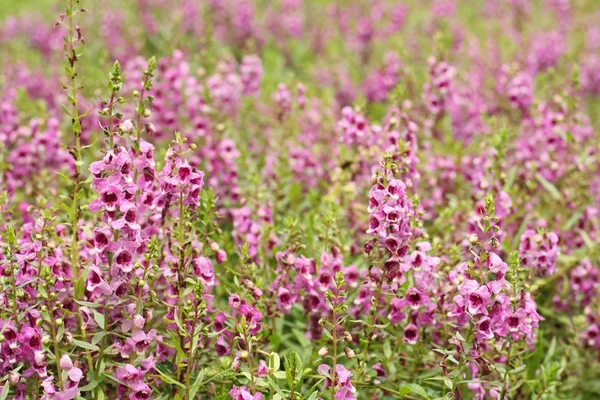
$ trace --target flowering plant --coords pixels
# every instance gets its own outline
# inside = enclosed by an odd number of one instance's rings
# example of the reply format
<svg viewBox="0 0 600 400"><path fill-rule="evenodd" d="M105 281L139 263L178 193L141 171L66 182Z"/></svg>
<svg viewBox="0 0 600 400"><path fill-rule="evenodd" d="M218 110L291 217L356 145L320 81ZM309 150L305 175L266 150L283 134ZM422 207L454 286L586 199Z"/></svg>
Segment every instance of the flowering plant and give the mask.
<svg viewBox="0 0 600 400"><path fill-rule="evenodd" d="M0 10L0 127L0 400L147 399L317 400L394 399L592 399L600 397L600 191L600 51L599 8L595 1L488 1L475 4L462 0L406 1L201 0L64 1L60 15L43 0L13 3Z"/></svg>

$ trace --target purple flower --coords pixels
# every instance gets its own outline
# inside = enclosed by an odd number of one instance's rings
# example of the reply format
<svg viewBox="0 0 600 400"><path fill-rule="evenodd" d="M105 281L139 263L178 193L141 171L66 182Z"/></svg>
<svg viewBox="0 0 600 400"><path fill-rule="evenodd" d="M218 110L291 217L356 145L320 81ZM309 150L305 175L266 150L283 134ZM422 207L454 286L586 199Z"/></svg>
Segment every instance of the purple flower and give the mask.
<svg viewBox="0 0 600 400"><path fill-rule="evenodd" d="M131 393L129 396L129 400L147 400L151 398L152 391L148 385L141 381L137 381L131 389Z"/></svg>
<svg viewBox="0 0 600 400"><path fill-rule="evenodd" d="M418 327L415 325L411 323L405 327L404 332L403 338L404 342L411 344L416 344L416 343L418 339Z"/></svg>
<svg viewBox="0 0 600 400"><path fill-rule="evenodd" d="M248 390L246 386L243 386L239 388L235 385L233 385L233 387L230 391L230 395L232 400L262 400L263 395L261 394L263 393L257 393L253 396L249 390Z"/></svg>
<svg viewBox="0 0 600 400"><path fill-rule="evenodd" d="M259 377L266 377L268 374L268 368L266 363L264 360L260 360L258 364L257 369L256 376Z"/></svg>

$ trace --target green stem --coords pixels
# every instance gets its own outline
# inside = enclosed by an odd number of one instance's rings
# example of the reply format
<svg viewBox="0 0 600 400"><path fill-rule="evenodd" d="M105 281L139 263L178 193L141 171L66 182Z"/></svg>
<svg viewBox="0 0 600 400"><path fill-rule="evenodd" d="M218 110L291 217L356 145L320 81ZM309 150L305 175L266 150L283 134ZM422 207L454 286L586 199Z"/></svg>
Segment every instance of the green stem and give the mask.
<svg viewBox="0 0 600 400"><path fill-rule="evenodd" d="M50 320L51 336L52 337L54 353L57 370L57 381L59 388L62 388L62 370L60 366L60 353L58 344L57 335L53 310L49 309Z"/></svg>
<svg viewBox="0 0 600 400"><path fill-rule="evenodd" d="M71 267L74 283L78 283L80 276L80 270L78 249L79 241L78 223L80 218L80 214L79 193L81 189L81 166L82 162L81 155L81 133L80 118L78 110L77 88L77 84L76 80L77 74L75 67L78 57L75 47L74 26L74 16L78 0L69 0L69 8L67 13L69 18L68 32L68 52L67 57L69 64L70 81L71 85L70 90L70 99L72 106L71 123L75 139L74 157L76 169L74 179L74 185L72 198L71 217L72 240L71 241ZM87 336L84 326L80 310L79 304L76 303L76 310L78 317L78 322L83 340L87 342ZM88 369L93 372L94 367L91 355L87 352Z"/></svg>
<svg viewBox="0 0 600 400"><path fill-rule="evenodd" d="M70 67L70 78L71 82L70 93L70 99L72 106L71 122L75 138L75 144L74 155L76 172L75 172L73 193L71 223L72 232L71 255L71 264L74 282L78 280L79 276L78 243L79 239L78 232L78 223L80 214L79 197L81 173L81 143L80 139L81 133L81 129L79 123L79 119L76 78L77 74L75 67L78 57L75 49L74 40L74 26L75 0L69 0L69 8L68 12L69 22L69 50L68 59Z"/></svg>
<svg viewBox="0 0 600 400"><path fill-rule="evenodd" d="M332 358L333 362L331 378L332 382L331 391L331 400L335 400L335 391L336 393L335 386L337 358L337 318L335 310L336 305L335 304L332 313L333 329L332 333L333 347L333 354Z"/></svg>
<svg viewBox="0 0 600 400"><path fill-rule="evenodd" d="M248 366L249 372L251 379L251 384L252 394L254 395L256 392L256 385L253 368L253 364L252 349L250 341L247 334L247 330L245 328L243 338L246 343L248 351Z"/></svg>
<svg viewBox="0 0 600 400"><path fill-rule="evenodd" d="M16 326L19 332L20 332L20 323L18 309L18 305L16 281L15 275L17 271L16 270L12 261L12 254L11 257L10 267L11 273L11 282L13 298L12 306L15 319Z"/></svg>
<svg viewBox="0 0 600 400"><path fill-rule="evenodd" d="M186 369L185 373L186 399L191 400L190 396L191 382L191 370L192 362L194 354L194 347L193 345L195 333L198 314L198 308L196 307L191 329L190 338L190 348L188 356Z"/></svg>
<svg viewBox="0 0 600 400"><path fill-rule="evenodd" d="M137 134L136 151L136 155L139 155L140 147L141 131L141 127L142 107L144 99L145 88L148 82L149 76L148 74L144 74L144 79L140 93L139 98L139 102L137 116L136 128Z"/></svg>
<svg viewBox="0 0 600 400"><path fill-rule="evenodd" d="M503 400L505 397L507 389L508 380L508 376L510 371L510 367L511 353L512 345L511 347L512 342L509 342L508 346L508 350L505 373L503 379L503 387L501 393L499 397L499 400Z"/></svg>
<svg viewBox="0 0 600 400"><path fill-rule="evenodd" d="M362 364L361 368L364 373L365 367L366 369L367 357L372 337L374 330L374 324L375 316L377 312L379 304L379 298L381 294L382 284L382 280L381 278L377 284L375 295L375 304L373 304L370 313L369 319L366 336L365 347L363 351L361 363Z"/></svg>

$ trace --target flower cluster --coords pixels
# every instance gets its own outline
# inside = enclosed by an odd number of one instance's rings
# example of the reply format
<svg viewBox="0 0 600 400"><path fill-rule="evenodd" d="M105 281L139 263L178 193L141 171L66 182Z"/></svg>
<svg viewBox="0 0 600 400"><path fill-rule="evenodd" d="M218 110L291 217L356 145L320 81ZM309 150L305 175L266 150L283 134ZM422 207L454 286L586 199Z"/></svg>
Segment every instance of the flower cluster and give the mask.
<svg viewBox="0 0 600 400"><path fill-rule="evenodd" d="M401 180L394 178L392 172L386 169L374 177L375 182L369 192L369 205L368 210L370 215L367 233L373 237L373 241L366 243L369 253L374 246L378 246L384 249L388 257L384 264L384 269L389 280L396 278L402 279L402 272L400 268L401 259L409 252L407 244L412 234L410 219L410 204L406 192L406 186Z"/></svg>
<svg viewBox="0 0 600 400"><path fill-rule="evenodd" d="M556 271L556 265L559 252L558 246L559 238L554 232L538 232L531 230L527 230L522 235L520 241L519 254L522 259L522 263L533 270L536 274L545 275L553 275Z"/></svg>
<svg viewBox="0 0 600 400"><path fill-rule="evenodd" d="M5 7L0 29L0 125L0 399L30 400L123 399L343 400L406 398L500 399L549 398L598 397L600 335L600 163L598 99L600 92L598 6L594 0L498 1L435 0L427 2L367 1L138 0L130 2L108 0L93 8L84 0L64 0L65 11L56 17L48 1L32 0Z"/></svg>

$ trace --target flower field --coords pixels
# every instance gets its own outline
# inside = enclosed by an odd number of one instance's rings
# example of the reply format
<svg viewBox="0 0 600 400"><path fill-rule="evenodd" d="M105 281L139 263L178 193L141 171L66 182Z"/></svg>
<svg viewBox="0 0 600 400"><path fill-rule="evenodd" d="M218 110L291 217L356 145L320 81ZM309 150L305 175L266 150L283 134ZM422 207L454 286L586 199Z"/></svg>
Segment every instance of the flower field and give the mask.
<svg viewBox="0 0 600 400"><path fill-rule="evenodd" d="M0 400L167 400L582 399L600 399L600 2L593 0L3 0L0 15Z"/></svg>

